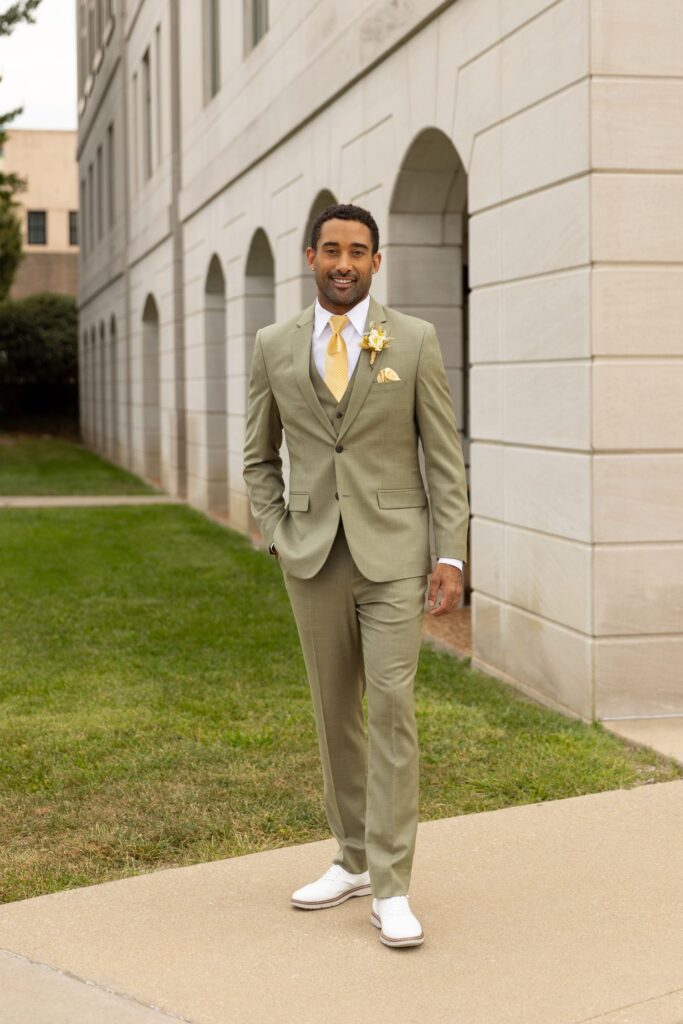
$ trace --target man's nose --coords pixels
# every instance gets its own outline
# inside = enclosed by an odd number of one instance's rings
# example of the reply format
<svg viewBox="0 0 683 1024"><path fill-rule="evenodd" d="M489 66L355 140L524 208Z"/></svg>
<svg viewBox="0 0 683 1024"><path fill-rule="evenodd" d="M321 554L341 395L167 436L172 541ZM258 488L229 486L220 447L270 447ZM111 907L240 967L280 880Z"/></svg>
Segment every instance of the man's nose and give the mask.
<svg viewBox="0 0 683 1024"><path fill-rule="evenodd" d="M342 253L338 258L337 263L335 268L337 273L343 274L351 270L351 264L350 260L346 254Z"/></svg>

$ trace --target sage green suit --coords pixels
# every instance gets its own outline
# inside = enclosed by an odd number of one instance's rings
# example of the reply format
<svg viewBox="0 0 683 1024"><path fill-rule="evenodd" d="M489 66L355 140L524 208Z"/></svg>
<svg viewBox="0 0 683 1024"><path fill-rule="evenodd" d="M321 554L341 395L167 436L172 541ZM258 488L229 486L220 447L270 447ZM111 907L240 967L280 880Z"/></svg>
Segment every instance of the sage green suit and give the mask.
<svg viewBox="0 0 683 1024"><path fill-rule="evenodd" d="M368 324L379 322L392 341L370 367L370 351L363 350L344 397L337 403L320 378L310 354L314 306L287 323L268 326L257 333L251 373L243 470L253 511L266 541L275 544L297 623L313 699L323 770L328 821L340 848L336 860L354 873L368 869L376 898L407 893L417 828L418 760L413 684L419 651L427 574L432 570L428 521L431 513L438 556L465 559L469 510L463 456L438 340L433 325L370 301ZM286 504L280 452L284 430L290 462L289 498ZM361 697L368 690L368 745L364 739ZM428 501L419 466L418 441L424 449ZM378 383L379 371L392 368L399 379Z"/></svg>

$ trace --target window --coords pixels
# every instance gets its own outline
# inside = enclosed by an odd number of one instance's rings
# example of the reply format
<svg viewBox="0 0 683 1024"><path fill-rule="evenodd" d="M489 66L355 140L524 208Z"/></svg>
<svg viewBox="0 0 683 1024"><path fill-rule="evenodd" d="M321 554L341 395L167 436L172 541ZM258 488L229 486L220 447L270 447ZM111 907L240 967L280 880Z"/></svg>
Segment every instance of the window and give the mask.
<svg viewBox="0 0 683 1024"><path fill-rule="evenodd" d="M155 32L156 96L157 159L157 164L161 163L162 143L162 112L161 108L162 102L161 60L161 25L157 25Z"/></svg>
<svg viewBox="0 0 683 1024"><path fill-rule="evenodd" d="M113 122L108 126L107 135L107 172L108 194L108 221L110 230L113 226L115 221L116 212L115 205L115 178L114 135L114 124Z"/></svg>
<svg viewBox="0 0 683 1024"><path fill-rule="evenodd" d="M88 72L87 61L87 31L85 3L81 0L78 13L78 82L79 98L83 93L84 87Z"/></svg>
<svg viewBox="0 0 683 1024"><path fill-rule="evenodd" d="M76 211L69 211L69 244L72 246L78 246L78 215Z"/></svg>
<svg viewBox="0 0 683 1024"><path fill-rule="evenodd" d="M142 86L143 90L142 103L143 158L144 175L145 179L151 177L153 168L152 151L152 115L151 82L150 52L148 48L142 58L142 67L143 77Z"/></svg>
<svg viewBox="0 0 683 1024"><path fill-rule="evenodd" d="M46 211L28 211L27 220L27 243L33 245L45 245L47 242L47 233L46 224L47 216Z"/></svg>
<svg viewBox="0 0 683 1024"><path fill-rule="evenodd" d="M220 0L204 0L204 48L205 88L205 101L207 102L217 94L220 89L221 83L220 48L220 21L219 14Z"/></svg>
<svg viewBox="0 0 683 1024"><path fill-rule="evenodd" d="M97 47L96 44L95 21L95 13L93 4L91 0L88 10L88 72L92 69L93 64Z"/></svg>
<svg viewBox="0 0 683 1024"><path fill-rule="evenodd" d="M86 206L86 182L83 178L80 183L80 208L81 224L85 216ZM86 247L86 233L83 229L83 240L82 251L84 254Z"/></svg>
<svg viewBox="0 0 683 1024"><path fill-rule="evenodd" d="M101 144L97 149L96 185L97 191L97 233L98 239L102 239L104 232L103 200L104 196L103 161L103 149Z"/></svg>
<svg viewBox="0 0 683 1024"><path fill-rule="evenodd" d="M95 226L94 207L94 168L93 163L90 163L88 169L88 235L89 249L92 251L95 245L95 235L94 230Z"/></svg>
<svg viewBox="0 0 683 1024"><path fill-rule="evenodd" d="M138 78L137 73L134 73L132 83L132 144L131 149L132 171L131 175L132 179L133 188L136 189L138 184L138 143Z"/></svg>
<svg viewBox="0 0 683 1024"><path fill-rule="evenodd" d="M255 47L268 30L268 0L244 0L245 5L244 9L245 23L245 50L248 52Z"/></svg>

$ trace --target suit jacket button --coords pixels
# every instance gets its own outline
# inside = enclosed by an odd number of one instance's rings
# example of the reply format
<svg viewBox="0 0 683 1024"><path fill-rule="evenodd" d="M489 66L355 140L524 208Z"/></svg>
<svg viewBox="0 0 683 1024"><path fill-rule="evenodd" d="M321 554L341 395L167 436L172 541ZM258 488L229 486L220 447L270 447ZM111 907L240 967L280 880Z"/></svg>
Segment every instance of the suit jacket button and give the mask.
<svg viewBox="0 0 683 1024"><path fill-rule="evenodd" d="M339 497L338 492L335 492L334 496L336 500L339 500Z"/></svg>
<svg viewBox="0 0 683 1024"><path fill-rule="evenodd" d="M344 450L342 445L336 445L335 450L335 452L340 453Z"/></svg>
<svg viewBox="0 0 683 1024"><path fill-rule="evenodd" d="M341 411L337 411L336 413L336 417L338 418L342 418L343 417L343 413Z"/></svg>

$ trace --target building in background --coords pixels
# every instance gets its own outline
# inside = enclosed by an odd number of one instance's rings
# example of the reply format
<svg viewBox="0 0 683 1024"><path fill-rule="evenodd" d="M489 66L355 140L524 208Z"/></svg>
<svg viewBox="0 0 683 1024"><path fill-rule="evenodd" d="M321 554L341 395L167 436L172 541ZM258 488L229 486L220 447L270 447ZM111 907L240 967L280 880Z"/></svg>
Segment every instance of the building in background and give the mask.
<svg viewBox="0 0 683 1024"><path fill-rule="evenodd" d="M22 225L24 257L19 265L10 293L11 297L18 298L45 291L74 295L78 294L78 169L76 161L77 133L73 131L49 130L8 129L8 137L3 147L0 165L4 172L18 174L27 181L27 190L17 194L18 214Z"/></svg>
<svg viewBox="0 0 683 1024"><path fill-rule="evenodd" d="M80 203L83 214L80 302L81 427L90 446L246 532L253 529L241 473L247 386L255 330L293 315L314 297L304 253L312 218L334 199L370 207L379 223L385 262L372 290L377 299L437 323L470 473L473 515L470 559L475 664L551 705L593 720L683 715L683 423L682 419L683 217L683 51L679 0L433 0L290 4L282 1L79 0Z"/></svg>

